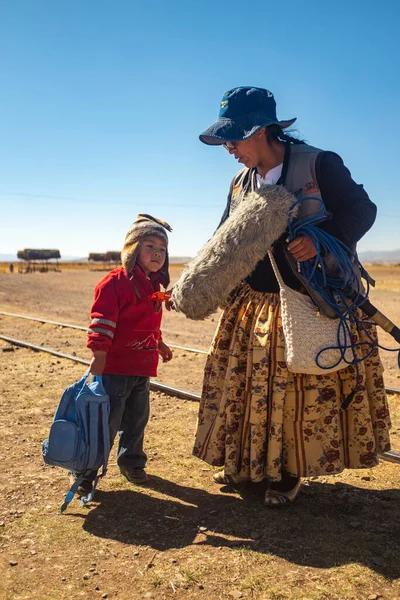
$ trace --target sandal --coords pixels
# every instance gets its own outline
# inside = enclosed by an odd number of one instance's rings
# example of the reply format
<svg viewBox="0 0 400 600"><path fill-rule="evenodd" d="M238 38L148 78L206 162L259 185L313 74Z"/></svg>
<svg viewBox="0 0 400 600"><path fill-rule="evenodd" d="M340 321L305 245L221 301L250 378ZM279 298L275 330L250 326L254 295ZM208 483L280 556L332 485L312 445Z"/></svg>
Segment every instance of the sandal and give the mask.
<svg viewBox="0 0 400 600"><path fill-rule="evenodd" d="M281 491L277 489L268 489L265 494L264 501L265 506L274 508L283 506L294 502L301 486L301 478L299 478L295 486L291 490L287 491Z"/></svg>
<svg viewBox="0 0 400 600"><path fill-rule="evenodd" d="M225 475L224 469L220 471L213 474L212 478L214 482L220 485L238 484L244 482L248 480L248 478L237 474L233 475Z"/></svg>

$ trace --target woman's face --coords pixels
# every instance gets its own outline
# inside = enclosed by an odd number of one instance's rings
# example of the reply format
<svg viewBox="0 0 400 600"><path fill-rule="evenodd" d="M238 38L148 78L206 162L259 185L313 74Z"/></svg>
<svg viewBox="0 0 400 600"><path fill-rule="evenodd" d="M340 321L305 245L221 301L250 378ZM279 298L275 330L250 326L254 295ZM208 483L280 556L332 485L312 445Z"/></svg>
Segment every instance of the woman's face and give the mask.
<svg viewBox="0 0 400 600"><path fill-rule="evenodd" d="M234 142L227 142L224 146L232 156L233 155L237 161L249 168L256 168L260 163L263 155L265 155L266 148L268 147L265 131L265 127L246 140Z"/></svg>

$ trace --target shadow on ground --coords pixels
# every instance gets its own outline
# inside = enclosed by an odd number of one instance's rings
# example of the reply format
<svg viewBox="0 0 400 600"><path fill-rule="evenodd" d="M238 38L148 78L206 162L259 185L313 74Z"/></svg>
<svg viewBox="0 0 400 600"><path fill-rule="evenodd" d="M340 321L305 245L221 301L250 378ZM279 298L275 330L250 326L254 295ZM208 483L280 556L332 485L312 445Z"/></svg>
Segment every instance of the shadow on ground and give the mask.
<svg viewBox="0 0 400 600"><path fill-rule="evenodd" d="M400 531L399 522L400 491L392 489L380 491L360 488L341 483L330 485L312 482L302 488L296 504L280 509L267 509L262 506L263 484L238 487L239 496L223 493L211 494L204 490L185 487L164 479L153 477L147 486L166 496L162 498L144 494L138 486L132 490L99 492L95 499L100 503L89 512L84 522L84 529L94 535L128 544L149 546L160 551L192 545L251 547L258 552L274 555L304 566L326 568L353 563L364 564L389 579L399 578L400 570L396 556ZM208 528L203 533L198 527ZM222 493L229 488L220 488Z"/></svg>

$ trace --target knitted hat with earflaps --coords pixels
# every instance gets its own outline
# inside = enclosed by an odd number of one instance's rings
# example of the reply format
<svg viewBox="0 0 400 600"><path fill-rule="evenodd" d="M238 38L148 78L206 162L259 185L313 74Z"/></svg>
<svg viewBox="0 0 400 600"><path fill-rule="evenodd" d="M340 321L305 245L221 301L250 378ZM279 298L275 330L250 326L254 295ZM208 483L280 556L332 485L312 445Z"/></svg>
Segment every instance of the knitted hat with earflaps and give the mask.
<svg viewBox="0 0 400 600"><path fill-rule="evenodd" d="M123 248L121 253L122 265L127 273L131 273L136 263L141 241L148 236L156 236L163 240L168 249L168 239L167 231L171 232L172 230L169 224L157 218L147 214L138 214L136 219L131 226L126 236ZM169 265L168 250L167 250L165 262L163 266L158 272L162 280L162 284L166 289L169 284Z"/></svg>

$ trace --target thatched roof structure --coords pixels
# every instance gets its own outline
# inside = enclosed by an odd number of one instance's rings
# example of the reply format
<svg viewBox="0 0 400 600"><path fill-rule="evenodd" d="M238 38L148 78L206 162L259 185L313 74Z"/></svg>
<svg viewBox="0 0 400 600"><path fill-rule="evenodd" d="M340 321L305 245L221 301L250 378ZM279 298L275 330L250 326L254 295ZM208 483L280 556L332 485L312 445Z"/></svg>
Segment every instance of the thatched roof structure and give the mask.
<svg viewBox="0 0 400 600"><path fill-rule="evenodd" d="M105 253L90 253L88 257L89 262L90 261L101 262L121 262L121 253L117 251L108 251Z"/></svg>
<svg viewBox="0 0 400 600"><path fill-rule="evenodd" d="M25 249L17 252L17 258L26 261L39 260L61 259L60 251L57 249Z"/></svg>
<svg viewBox="0 0 400 600"><path fill-rule="evenodd" d="M115 251L107 251L105 260L108 261L117 262L121 262L121 252Z"/></svg>
<svg viewBox="0 0 400 600"><path fill-rule="evenodd" d="M104 262L106 260L105 257L106 256L105 253L89 253L88 260L91 261L100 262L100 261Z"/></svg>

